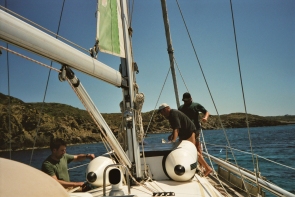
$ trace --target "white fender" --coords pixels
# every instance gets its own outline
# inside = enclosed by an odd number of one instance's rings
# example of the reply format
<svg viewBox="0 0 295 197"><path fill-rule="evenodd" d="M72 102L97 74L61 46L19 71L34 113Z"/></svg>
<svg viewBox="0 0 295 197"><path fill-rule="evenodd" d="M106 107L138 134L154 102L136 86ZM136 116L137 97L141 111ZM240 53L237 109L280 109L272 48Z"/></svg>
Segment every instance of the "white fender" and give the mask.
<svg viewBox="0 0 295 197"><path fill-rule="evenodd" d="M107 157L101 156L99 156L91 161L88 165L86 172L86 180L91 184L95 186L103 186L103 173L105 169L108 165L114 164L113 160ZM109 179L108 174L109 176L109 171L115 167L111 167L107 169L106 174L105 183L106 185L110 185Z"/></svg>
<svg viewBox="0 0 295 197"><path fill-rule="evenodd" d="M194 175L196 171L197 163L197 150L195 146L192 142L185 140L183 140L175 149L171 151L165 159L163 165L164 163L164 170L166 170L167 175L172 179L176 181L187 181L191 179Z"/></svg>

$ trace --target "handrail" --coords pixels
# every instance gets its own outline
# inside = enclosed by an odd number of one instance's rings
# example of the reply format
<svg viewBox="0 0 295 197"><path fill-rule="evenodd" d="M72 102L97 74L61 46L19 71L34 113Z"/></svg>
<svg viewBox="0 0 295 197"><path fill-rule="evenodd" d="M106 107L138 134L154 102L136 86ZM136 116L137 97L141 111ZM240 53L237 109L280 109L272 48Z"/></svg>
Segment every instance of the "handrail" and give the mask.
<svg viewBox="0 0 295 197"><path fill-rule="evenodd" d="M256 177L253 175L249 173L244 170L234 166L228 162L224 161L213 156L207 153L203 152L204 155L208 157L217 164L228 170L235 173L244 175L245 178L253 182L256 182ZM258 181L261 187L262 187L270 192L280 196L286 196L295 197L295 194L293 194L281 188L280 187L269 182L260 178L258 178Z"/></svg>
<svg viewBox="0 0 295 197"><path fill-rule="evenodd" d="M265 157L261 156L257 154L254 154L260 158L264 159L268 161L276 164L290 169L295 170L295 168L279 163ZM214 144L206 143L206 145L211 145L217 147L229 148L229 147L224 145L220 145ZM246 151L238 150L240 149L230 148L233 150L247 154L252 154Z"/></svg>

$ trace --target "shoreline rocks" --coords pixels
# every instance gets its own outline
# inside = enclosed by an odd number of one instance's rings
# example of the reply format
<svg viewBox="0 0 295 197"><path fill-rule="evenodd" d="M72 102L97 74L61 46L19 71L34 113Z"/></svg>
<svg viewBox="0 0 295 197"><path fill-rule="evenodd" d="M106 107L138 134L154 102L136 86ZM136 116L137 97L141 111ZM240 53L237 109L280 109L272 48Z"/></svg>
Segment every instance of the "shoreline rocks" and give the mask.
<svg viewBox="0 0 295 197"><path fill-rule="evenodd" d="M21 150L32 149L35 143L35 148L47 148L51 137L60 137L65 139L69 145L95 143L101 141L100 136L100 132L88 113L84 110L79 109L68 105L55 103L26 103L14 97L10 97L10 106L8 96L0 93L0 151L9 150L11 145L11 150ZM154 118L150 121L153 111L142 113L143 126L144 130L147 134L152 133L162 133L170 131L169 122L160 115L154 112ZM248 114L248 120L250 127L285 125L289 123L295 123L295 116L281 117L265 117ZM220 115L224 128L240 128L247 127L245 114L241 113L234 113L226 115ZM120 113L111 113L109 114L102 114L104 118L115 135L118 134L122 119ZM202 125L203 130L221 129L218 116L211 115L207 123ZM149 124L148 131L146 130Z"/></svg>

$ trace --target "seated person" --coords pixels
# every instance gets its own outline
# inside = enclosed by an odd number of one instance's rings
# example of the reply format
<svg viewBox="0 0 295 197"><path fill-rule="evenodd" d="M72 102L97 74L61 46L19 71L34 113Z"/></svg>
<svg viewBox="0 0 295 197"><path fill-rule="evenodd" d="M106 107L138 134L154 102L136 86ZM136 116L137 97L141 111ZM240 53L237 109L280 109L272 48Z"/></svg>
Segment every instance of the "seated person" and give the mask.
<svg viewBox="0 0 295 197"><path fill-rule="evenodd" d="M95 158L95 154L88 154L70 155L66 153L66 143L63 139L57 138L55 139L51 139L50 143L50 147L52 154L46 158L46 159L42 164L42 171L49 175L57 181L64 187L69 189L71 188L80 186L81 188L84 184L84 182L71 182L70 179L68 171L68 163L72 162L73 161L82 161L86 159L86 158L91 160Z"/></svg>

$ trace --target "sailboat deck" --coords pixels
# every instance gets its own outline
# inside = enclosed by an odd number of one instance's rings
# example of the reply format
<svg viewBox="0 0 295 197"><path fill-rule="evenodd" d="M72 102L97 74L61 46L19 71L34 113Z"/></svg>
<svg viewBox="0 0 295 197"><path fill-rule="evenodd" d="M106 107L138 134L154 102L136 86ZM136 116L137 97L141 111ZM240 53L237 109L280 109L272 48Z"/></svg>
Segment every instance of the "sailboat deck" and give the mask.
<svg viewBox="0 0 295 197"><path fill-rule="evenodd" d="M191 187L196 187L194 182L200 183L200 180L204 180L202 181L210 184L224 196L237 197L242 197L243 195L236 191L235 188L229 185L225 182L221 180L223 187L220 184L216 177L209 175L208 177L204 177L200 174L196 174L195 180L194 180L189 184L188 185L186 181L186 186L182 186L185 188L180 189L177 196L181 196L181 192L188 190L186 189L191 189ZM147 157L154 157L166 155L174 149L179 143L156 143L154 144L148 144L144 146L144 156ZM184 184L182 182L178 182L167 179L168 180L154 181L147 184L156 185L166 185L165 188L169 188L173 189L171 191L176 193L178 192L173 191L174 187L172 186L179 186ZM185 193L184 196L196 195L195 193L191 194L189 193ZM142 153L142 147L140 152ZM138 188L136 187L135 191ZM224 190L225 188L226 192ZM202 196L204 196L203 193ZM142 154L141 157L143 156ZM168 192L170 191L165 191Z"/></svg>
<svg viewBox="0 0 295 197"><path fill-rule="evenodd" d="M146 182L139 186L132 186L131 189L130 195L136 195L139 197L163 196L169 196L168 193L172 194L172 196L180 197L197 196L205 196L203 197L210 196L219 197L224 196L218 192L209 182L206 178L203 178L196 174L192 181L182 182L178 182L170 180L156 181ZM103 196L103 192L101 188L97 190L89 191L89 193L96 197ZM124 185L123 189L124 195L128 195L128 187ZM110 191L110 187L107 187L106 194L108 195Z"/></svg>
<svg viewBox="0 0 295 197"><path fill-rule="evenodd" d="M220 181L222 182L223 187L222 187L217 179L211 175L207 176L206 178L214 188L220 192L223 196L234 197L242 197L246 195L247 194L243 195L242 196L243 192L240 191L238 192L232 187L226 183L221 179ZM224 190L225 188L226 192Z"/></svg>

